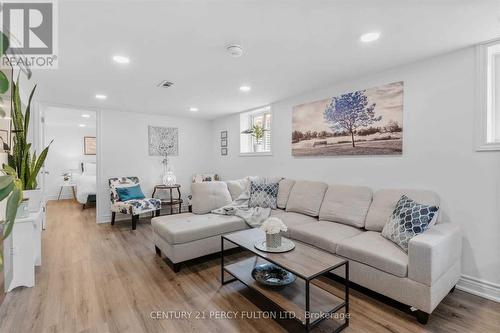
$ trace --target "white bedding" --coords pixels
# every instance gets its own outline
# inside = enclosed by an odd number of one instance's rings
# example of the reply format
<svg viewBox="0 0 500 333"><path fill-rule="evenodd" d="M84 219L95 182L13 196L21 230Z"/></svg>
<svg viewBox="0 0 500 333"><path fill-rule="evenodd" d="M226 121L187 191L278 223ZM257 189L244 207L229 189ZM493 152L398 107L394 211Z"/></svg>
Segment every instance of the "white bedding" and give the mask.
<svg viewBox="0 0 500 333"><path fill-rule="evenodd" d="M76 178L76 193L77 201L82 204L88 203L87 202L88 195L94 194L95 196L96 192L96 174L88 174L84 172Z"/></svg>

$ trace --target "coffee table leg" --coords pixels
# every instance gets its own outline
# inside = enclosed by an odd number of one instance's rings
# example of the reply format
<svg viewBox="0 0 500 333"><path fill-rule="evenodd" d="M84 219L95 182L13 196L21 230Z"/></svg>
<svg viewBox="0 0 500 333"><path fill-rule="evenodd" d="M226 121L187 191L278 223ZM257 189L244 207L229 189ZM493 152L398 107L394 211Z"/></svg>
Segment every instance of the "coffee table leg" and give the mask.
<svg viewBox="0 0 500 333"><path fill-rule="evenodd" d="M224 240L222 236L221 239L221 284L224 285Z"/></svg>
<svg viewBox="0 0 500 333"><path fill-rule="evenodd" d="M346 261L345 266L345 300L346 304L345 309L345 322L346 328L349 324L349 261Z"/></svg>
<svg viewBox="0 0 500 333"><path fill-rule="evenodd" d="M309 332L310 328L310 319L309 315L310 307L310 281L308 280L306 280L305 289L306 293L305 306L305 324L306 332Z"/></svg>

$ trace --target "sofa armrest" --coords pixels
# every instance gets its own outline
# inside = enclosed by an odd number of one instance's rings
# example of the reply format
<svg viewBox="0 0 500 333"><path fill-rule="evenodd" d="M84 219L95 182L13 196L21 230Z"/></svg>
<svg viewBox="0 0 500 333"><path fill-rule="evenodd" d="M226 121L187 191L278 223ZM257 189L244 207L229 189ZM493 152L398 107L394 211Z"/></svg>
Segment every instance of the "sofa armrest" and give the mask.
<svg viewBox="0 0 500 333"><path fill-rule="evenodd" d="M455 262L461 258L462 247L462 234L459 226L454 223L440 223L432 227L423 233L411 239L409 243L408 258L408 277L412 280L430 286L446 272Z"/></svg>

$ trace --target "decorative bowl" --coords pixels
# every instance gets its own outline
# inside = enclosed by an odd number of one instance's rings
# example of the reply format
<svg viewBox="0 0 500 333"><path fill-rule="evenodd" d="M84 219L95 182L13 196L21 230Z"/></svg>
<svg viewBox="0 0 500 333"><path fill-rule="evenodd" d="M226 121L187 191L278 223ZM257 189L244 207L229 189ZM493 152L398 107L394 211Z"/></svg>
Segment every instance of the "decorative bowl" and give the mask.
<svg viewBox="0 0 500 333"><path fill-rule="evenodd" d="M296 276L293 274L274 264L270 263L264 263L256 266L252 271L252 277L259 283L266 286L276 288L283 288L288 285L292 283L296 280Z"/></svg>

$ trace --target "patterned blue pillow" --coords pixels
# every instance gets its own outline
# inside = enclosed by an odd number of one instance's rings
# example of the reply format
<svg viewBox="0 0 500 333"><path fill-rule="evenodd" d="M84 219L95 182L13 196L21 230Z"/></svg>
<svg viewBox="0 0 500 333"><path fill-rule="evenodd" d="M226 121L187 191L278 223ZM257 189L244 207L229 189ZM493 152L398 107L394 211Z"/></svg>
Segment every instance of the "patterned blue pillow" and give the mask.
<svg viewBox="0 0 500 333"><path fill-rule="evenodd" d="M389 220L384 227L382 231L382 236L390 240L399 246L407 253L409 241L414 237L424 232L429 226L433 218L438 211L439 207L420 204L411 199L405 195L403 195L398 202Z"/></svg>
<svg viewBox="0 0 500 333"><path fill-rule="evenodd" d="M279 183L267 183L257 182L251 181L250 188L250 192L249 207L259 207L277 209L277 198Z"/></svg>

